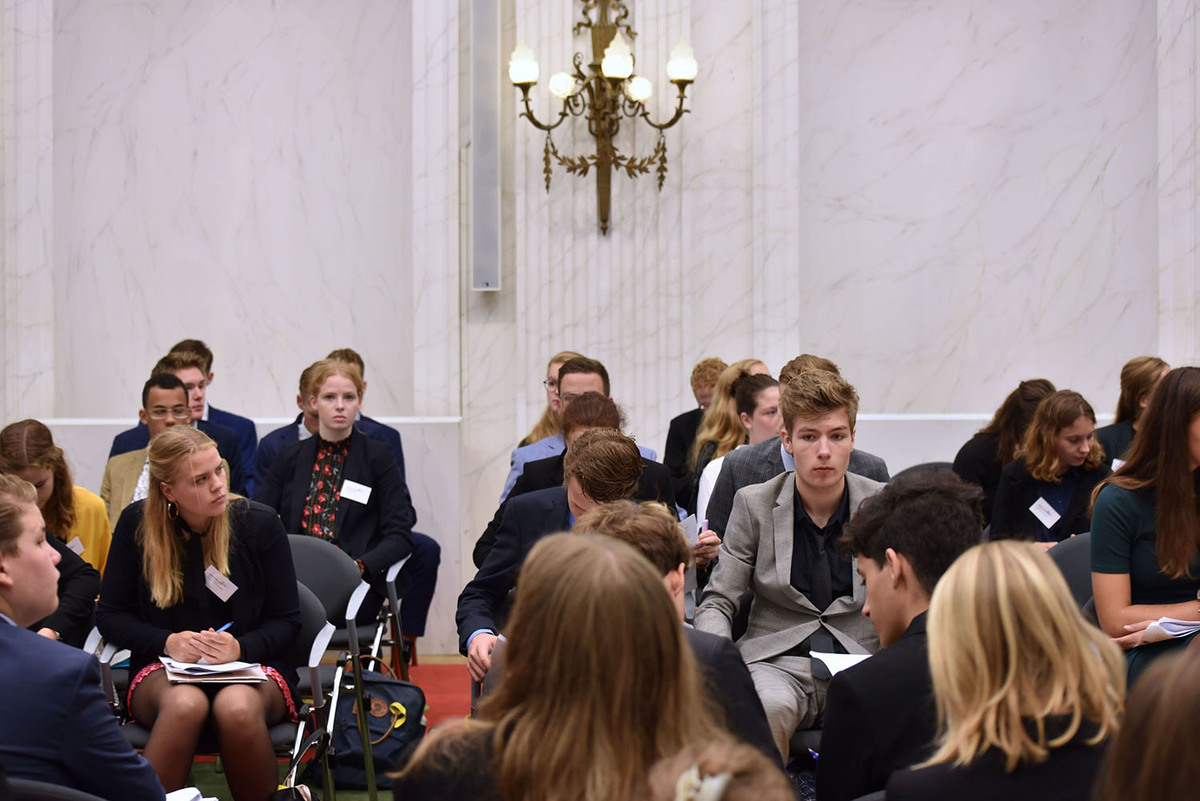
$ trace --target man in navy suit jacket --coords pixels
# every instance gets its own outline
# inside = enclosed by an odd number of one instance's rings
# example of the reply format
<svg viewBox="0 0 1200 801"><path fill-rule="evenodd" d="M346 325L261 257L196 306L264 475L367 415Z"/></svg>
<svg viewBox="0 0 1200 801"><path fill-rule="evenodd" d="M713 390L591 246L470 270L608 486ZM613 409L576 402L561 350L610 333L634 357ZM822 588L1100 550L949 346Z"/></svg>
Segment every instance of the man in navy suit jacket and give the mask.
<svg viewBox="0 0 1200 801"><path fill-rule="evenodd" d="M885 649L859 664L835 675L828 689L817 771L817 801L846 801L884 789L892 772L910 767L928 756L936 731L936 714L928 657L925 621L931 595L937 582L959 555L983 539L982 491L946 470L929 470L898 478L864 501L847 526L840 546L847 555L857 556L857 567L867 593L862 613L870 619Z"/></svg>
<svg viewBox="0 0 1200 801"><path fill-rule="evenodd" d="M603 503L632 498L636 492L643 467L641 454L633 440L614 429L595 429L584 433L568 448L564 463L565 486L531 492L512 499L504 513L494 546L475 577L460 593L456 615L461 652L468 657L469 672L476 681L482 681L491 665L491 653L499 634L508 593L515 586L517 571L533 544L545 534L569 530L579 516Z"/></svg>
<svg viewBox="0 0 1200 801"><path fill-rule="evenodd" d="M203 371L206 364L201 356L191 352L182 351L171 353L159 360L150 374L170 373L179 378L184 384L191 413L191 423L215 441L219 453L229 464L229 489L246 497L250 495L252 482L246 471L253 463L253 456L249 463L244 462L243 444L237 431L214 420L203 420L206 411L205 395L206 379ZM147 447L150 439L149 431L143 422L133 428L120 433L114 438L109 457ZM255 438L252 421L250 422L251 438ZM226 419L238 416L221 413L227 415Z"/></svg>
<svg viewBox="0 0 1200 801"><path fill-rule="evenodd" d="M162 799L165 793L150 763L134 751L118 727L101 691L99 666L94 656L24 629L54 611L57 605L58 553L50 546L32 485L14 477L0 475L0 569L0 685L5 688L4 725L0 727L0 757L9 776L71 787L108 799Z"/></svg>
<svg viewBox="0 0 1200 801"><path fill-rule="evenodd" d="M212 385L214 378L213 366L214 355L210 348L202 341L197 339L185 339L172 346L169 353L185 352L194 354L202 359L204 363L202 369L204 376L201 399L204 403L201 419L232 429L238 437L241 464L246 476L246 487L248 496L253 494L255 487L255 477L252 472L255 461L258 438L254 422L248 418L212 407L205 400L207 387Z"/></svg>

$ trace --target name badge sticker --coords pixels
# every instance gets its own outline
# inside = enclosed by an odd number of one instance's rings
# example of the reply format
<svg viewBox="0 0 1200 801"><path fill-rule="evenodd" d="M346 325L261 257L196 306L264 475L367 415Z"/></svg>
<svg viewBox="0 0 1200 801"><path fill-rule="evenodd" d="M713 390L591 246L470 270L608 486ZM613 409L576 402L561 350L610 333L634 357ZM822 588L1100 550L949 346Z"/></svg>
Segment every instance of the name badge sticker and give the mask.
<svg viewBox="0 0 1200 801"><path fill-rule="evenodd" d="M220 573L215 566L209 566L205 572L205 583L207 588L223 602L228 601L231 596L236 592L238 588L231 580Z"/></svg>
<svg viewBox="0 0 1200 801"><path fill-rule="evenodd" d="M66 547L77 555L81 556L84 552L85 548L82 542L78 536L76 536L66 543Z"/></svg>
<svg viewBox="0 0 1200 801"><path fill-rule="evenodd" d="M368 503L373 488L354 481L347 479L342 484L340 496L364 505Z"/></svg>
<svg viewBox="0 0 1200 801"><path fill-rule="evenodd" d="M1050 528L1060 520L1061 516L1043 497L1039 497L1038 500L1028 509L1048 528Z"/></svg>

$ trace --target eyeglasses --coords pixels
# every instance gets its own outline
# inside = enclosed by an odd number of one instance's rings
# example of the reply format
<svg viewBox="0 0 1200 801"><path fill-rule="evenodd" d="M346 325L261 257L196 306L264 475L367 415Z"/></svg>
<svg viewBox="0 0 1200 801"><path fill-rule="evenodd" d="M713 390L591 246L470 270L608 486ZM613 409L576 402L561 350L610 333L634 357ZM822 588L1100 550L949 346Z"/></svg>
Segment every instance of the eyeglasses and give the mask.
<svg viewBox="0 0 1200 801"><path fill-rule="evenodd" d="M152 408L147 411L148 416L154 420L163 420L169 417L173 417L178 420L185 420L189 419L191 415L191 411L189 407L184 405L179 405L169 408L158 406Z"/></svg>
<svg viewBox="0 0 1200 801"><path fill-rule="evenodd" d="M544 387L548 390L557 392L558 387L558 383L556 379L545 379L542 383Z"/></svg>

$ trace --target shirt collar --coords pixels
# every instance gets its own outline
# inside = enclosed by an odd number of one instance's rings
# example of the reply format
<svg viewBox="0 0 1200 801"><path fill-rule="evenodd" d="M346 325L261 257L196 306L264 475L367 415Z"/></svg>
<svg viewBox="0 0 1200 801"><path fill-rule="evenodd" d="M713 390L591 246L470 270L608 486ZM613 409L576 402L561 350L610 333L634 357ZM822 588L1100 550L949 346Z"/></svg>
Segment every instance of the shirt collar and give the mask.
<svg viewBox="0 0 1200 801"><path fill-rule="evenodd" d="M836 523L843 525L848 521L850 516L848 484L844 486L843 494L836 510L831 516L824 527L818 527L809 515L803 504L798 489L793 481L794 502L797 521L808 520L817 530L824 530Z"/></svg>
<svg viewBox="0 0 1200 801"><path fill-rule="evenodd" d="M795 469L795 463L793 455L787 452L781 440L779 445L784 471L790 471Z"/></svg>
<svg viewBox="0 0 1200 801"><path fill-rule="evenodd" d="M10 618L6 615L0 612L0 621L3 621L11 625L16 626L17 624Z"/></svg>

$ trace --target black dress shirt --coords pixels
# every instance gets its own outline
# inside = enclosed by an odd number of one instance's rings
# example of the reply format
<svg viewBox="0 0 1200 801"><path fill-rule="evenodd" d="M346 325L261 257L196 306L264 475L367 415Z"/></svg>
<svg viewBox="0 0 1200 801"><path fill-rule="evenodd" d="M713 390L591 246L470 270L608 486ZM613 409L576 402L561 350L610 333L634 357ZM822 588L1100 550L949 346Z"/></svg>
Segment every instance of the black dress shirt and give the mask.
<svg viewBox="0 0 1200 801"><path fill-rule="evenodd" d="M845 488L839 505L824 527L818 527L808 514L797 489L794 489L793 552L790 584L820 610L825 610L836 598L853 595L853 571L850 562L842 560L836 544L850 515L849 494ZM788 652L796 656L807 656L812 651L845 653L845 649L828 630L820 628ZM827 570L828 582L817 574Z"/></svg>

